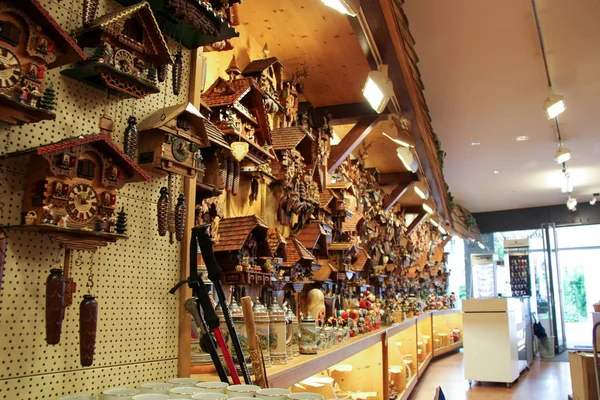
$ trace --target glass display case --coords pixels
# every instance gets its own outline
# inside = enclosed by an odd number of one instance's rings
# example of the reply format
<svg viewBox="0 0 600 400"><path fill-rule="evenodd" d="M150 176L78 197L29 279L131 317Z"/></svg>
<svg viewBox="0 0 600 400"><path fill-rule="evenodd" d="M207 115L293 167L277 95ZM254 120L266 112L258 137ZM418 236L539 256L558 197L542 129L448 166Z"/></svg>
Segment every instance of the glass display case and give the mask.
<svg viewBox="0 0 600 400"><path fill-rule="evenodd" d="M418 351L417 340L417 326L414 319L399 325L401 329L395 333L391 332L388 341L388 353L389 397L395 396L400 399L407 393L409 393L416 384L418 372L418 364L417 355Z"/></svg>
<svg viewBox="0 0 600 400"><path fill-rule="evenodd" d="M456 310L442 310L433 312L432 319L433 328L432 326L433 353L434 357L442 355L462 347L463 327L462 318L462 314Z"/></svg>
<svg viewBox="0 0 600 400"><path fill-rule="evenodd" d="M419 376L421 376L431 359L433 355L432 330L432 316L428 313L417 317L417 363Z"/></svg>

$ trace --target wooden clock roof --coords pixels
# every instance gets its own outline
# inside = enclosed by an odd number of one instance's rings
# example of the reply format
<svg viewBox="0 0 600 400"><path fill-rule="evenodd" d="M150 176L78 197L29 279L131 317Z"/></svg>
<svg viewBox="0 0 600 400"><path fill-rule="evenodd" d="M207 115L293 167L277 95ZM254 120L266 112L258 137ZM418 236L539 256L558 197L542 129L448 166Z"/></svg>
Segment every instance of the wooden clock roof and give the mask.
<svg viewBox="0 0 600 400"><path fill-rule="evenodd" d="M191 124L195 129L196 133L205 147L209 147L209 138L206 126L208 122L194 105L190 103L177 104L163 109L159 109L145 119L140 124L136 125L139 132L162 127L172 120L183 114L187 115Z"/></svg>
<svg viewBox="0 0 600 400"><path fill-rule="evenodd" d="M328 232L324 228L322 223L317 221L313 221L305 225L303 229L296 235L297 240L301 242L305 248L314 249L317 244L319 239L321 235L328 235Z"/></svg>
<svg viewBox="0 0 600 400"><path fill-rule="evenodd" d="M267 234L267 241L271 250L272 253L275 254L278 248L281 244L286 244L288 243L281 233L276 229L269 229L268 233Z"/></svg>
<svg viewBox="0 0 600 400"><path fill-rule="evenodd" d="M249 234L256 229L266 236L268 228L267 224L262 219L255 215L231 218L225 218L220 220L218 232L219 240L214 246L214 252L233 251L240 250L244 245Z"/></svg>
<svg viewBox="0 0 600 400"><path fill-rule="evenodd" d="M290 237L286 246L285 259L281 266L287 267L291 267L298 262L303 261L315 261L316 259L306 248L299 240L294 237Z"/></svg>
<svg viewBox="0 0 600 400"><path fill-rule="evenodd" d="M25 16L32 19L36 23L41 26L43 31L47 33L54 42L60 51L54 62L48 64L49 68L53 68L81 60L86 59L86 56L81 48L77 44L61 27L45 8L36 0L7 0L8 7L23 11ZM1 5L0 10L4 9L7 6Z"/></svg>
<svg viewBox="0 0 600 400"><path fill-rule="evenodd" d="M125 168L125 172L129 177L128 182L150 181L152 178L140 167L135 163L123 152L119 148L106 134L93 134L91 135L67 138L55 143L41 146L35 148L12 153L7 156L14 157L31 154L42 155L61 152L76 147L89 144L97 148L106 154L110 154L115 159Z"/></svg>
<svg viewBox="0 0 600 400"><path fill-rule="evenodd" d="M122 32L122 22L138 15L143 22L142 25L149 37L151 42L151 49L146 47L147 53L153 55L157 64L169 64L173 62L168 46L163 36L148 2L142 2L105 15L98 18L82 29L77 35L80 43L88 43L88 38L93 38L96 33L100 31L104 31L117 38Z"/></svg>
<svg viewBox="0 0 600 400"><path fill-rule="evenodd" d="M364 219L364 216L358 212L354 212L351 216L347 217L346 218L344 222L342 224L342 232L355 232L360 221Z"/></svg>
<svg viewBox="0 0 600 400"><path fill-rule="evenodd" d="M262 73L266 69L272 65L277 64L284 68L283 64L275 57L271 57L269 58L261 59L252 61L246 66L242 72L242 75L245 76L253 75Z"/></svg>
<svg viewBox="0 0 600 400"><path fill-rule="evenodd" d="M202 94L202 99L207 106L212 107L217 107L231 105L237 101L239 101L253 89L258 91L263 94L261 90L253 79L249 78L236 79L228 81L221 77L219 77L211 86L211 87ZM216 93L215 88L220 85L226 85L226 90L222 93Z"/></svg>
<svg viewBox="0 0 600 400"><path fill-rule="evenodd" d="M351 265L351 269L356 272L358 272L362 271L367 263L371 261L371 257L370 257L365 249L361 247L359 247L356 261Z"/></svg>
<svg viewBox="0 0 600 400"><path fill-rule="evenodd" d="M308 136L312 140L314 140L312 136L308 134L303 128L297 127L292 127L278 128L271 131L271 134L273 143L272 147L275 151L280 150L294 149L302 140Z"/></svg>

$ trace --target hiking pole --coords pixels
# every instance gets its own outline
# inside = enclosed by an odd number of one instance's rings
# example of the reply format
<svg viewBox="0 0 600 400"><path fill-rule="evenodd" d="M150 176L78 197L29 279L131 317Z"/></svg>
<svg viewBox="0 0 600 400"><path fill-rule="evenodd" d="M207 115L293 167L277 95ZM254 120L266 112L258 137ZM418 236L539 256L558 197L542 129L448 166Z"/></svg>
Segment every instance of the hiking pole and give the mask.
<svg viewBox="0 0 600 400"><path fill-rule="evenodd" d="M213 284L219 300L230 336L243 377L246 384L252 384L252 380L242 349L233 321L230 310L227 304L224 290L221 281L221 269L217 262L215 257L209 232L211 224L205 224L192 228L193 233L191 237L196 238L204 261L208 271L208 276Z"/></svg>

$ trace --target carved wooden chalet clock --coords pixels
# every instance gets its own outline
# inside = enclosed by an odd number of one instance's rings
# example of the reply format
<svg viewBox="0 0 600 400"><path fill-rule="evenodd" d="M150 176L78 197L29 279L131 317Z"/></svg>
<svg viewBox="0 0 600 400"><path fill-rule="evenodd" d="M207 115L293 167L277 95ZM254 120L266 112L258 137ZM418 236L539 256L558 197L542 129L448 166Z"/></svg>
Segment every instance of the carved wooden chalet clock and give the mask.
<svg viewBox="0 0 600 400"><path fill-rule="evenodd" d="M79 47L36 0L5 0L0 3L0 121L10 124L22 124L55 118L53 96L53 88L49 88L45 81L45 72L49 69L75 61L84 59L85 55Z"/></svg>
<svg viewBox="0 0 600 400"><path fill-rule="evenodd" d="M157 73L157 68L173 62L167 45L148 3L142 2L103 16L94 20L89 16L84 26L76 35L79 43L91 56L87 62L80 63L77 67L61 71L65 75L103 90L107 89L125 98L133 97L140 98L160 91L156 85Z"/></svg>
<svg viewBox="0 0 600 400"><path fill-rule="evenodd" d="M129 159L105 134L95 134L82 137L71 138L55 143L16 153L9 154L9 157L29 156L27 180L23 204L24 228L47 233L61 240L79 243L83 250L87 246L93 247L93 240L114 241L122 236L114 232L114 219L112 218L116 208L118 190L128 182L148 181L152 178L143 170Z"/></svg>
<svg viewBox="0 0 600 400"><path fill-rule="evenodd" d="M139 165L144 168L163 173L167 172L192 177L199 173L203 175L205 168L200 152L200 148L209 147L210 143L205 126L208 122L192 104L188 103L169 107L165 109L160 109L148 117L137 126L140 137L139 142ZM198 180L203 180L201 175Z"/></svg>

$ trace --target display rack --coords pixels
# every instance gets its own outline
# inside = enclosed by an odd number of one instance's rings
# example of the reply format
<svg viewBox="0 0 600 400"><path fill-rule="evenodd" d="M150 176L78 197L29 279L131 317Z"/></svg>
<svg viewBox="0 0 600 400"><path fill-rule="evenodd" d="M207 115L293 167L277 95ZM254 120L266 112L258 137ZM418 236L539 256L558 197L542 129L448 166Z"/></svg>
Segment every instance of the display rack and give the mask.
<svg viewBox="0 0 600 400"><path fill-rule="evenodd" d="M443 351L434 352L433 347L420 364L418 360L419 342L427 336L434 337L433 326L456 326L462 338L462 315L460 310L452 309L450 310L428 311L421 315L373 332L355 337L343 344L321 351L316 355L301 355L284 365L274 365L266 369L270 387L292 388L299 383L313 377L333 376L331 371L341 366L352 366L344 369L349 375L344 379L343 390L351 392L378 392L377 398L390 398L390 383L396 390L395 394L399 400L407 399L433 359L454 350L458 350L462 345L462 341L457 342L443 348ZM216 374L200 374L192 376L203 380L218 380ZM404 372L406 378L402 378Z"/></svg>

